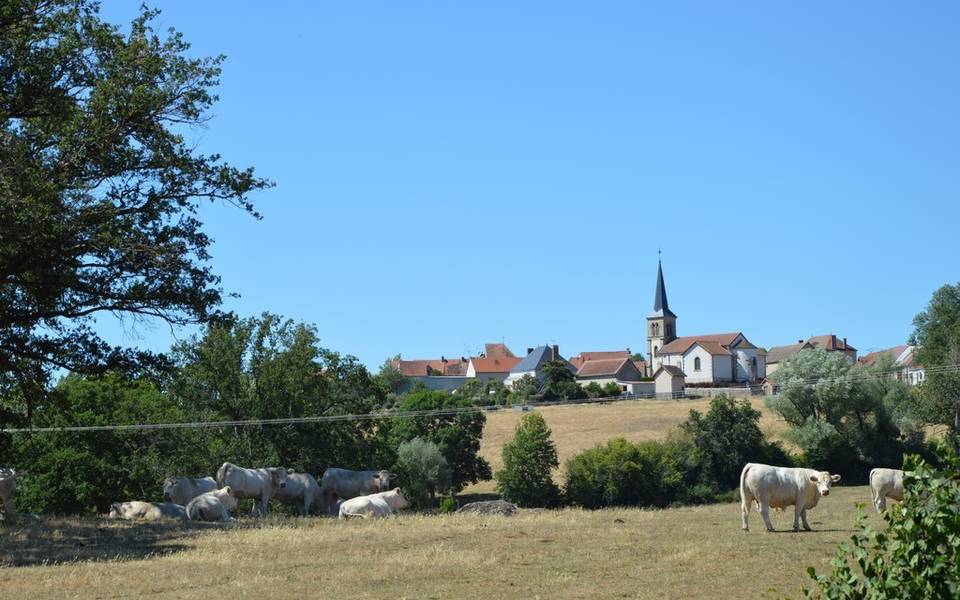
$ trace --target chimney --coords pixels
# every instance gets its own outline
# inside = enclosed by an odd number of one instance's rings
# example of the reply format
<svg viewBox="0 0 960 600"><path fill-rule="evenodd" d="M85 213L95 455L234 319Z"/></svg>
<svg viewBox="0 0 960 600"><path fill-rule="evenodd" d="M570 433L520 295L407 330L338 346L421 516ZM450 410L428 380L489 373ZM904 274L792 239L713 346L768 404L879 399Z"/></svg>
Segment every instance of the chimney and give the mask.
<svg viewBox="0 0 960 600"><path fill-rule="evenodd" d="M845 336L843 339L843 345L846 350L847 347L847 339Z"/></svg>
<svg viewBox="0 0 960 600"><path fill-rule="evenodd" d="M559 360L560 355L559 350L559 346L555 344L555 345L552 346L552 360Z"/></svg>
<svg viewBox="0 0 960 600"><path fill-rule="evenodd" d="M442 363L446 363L447 361L445 357L443 356L441 356L441 361Z"/></svg>
<svg viewBox="0 0 960 600"><path fill-rule="evenodd" d="M534 348L528 347L526 351L527 356L528 355L532 353L533 349Z"/></svg>
<svg viewBox="0 0 960 600"><path fill-rule="evenodd" d="M802 344L804 343L804 340L803 339L799 339L797 343Z"/></svg>

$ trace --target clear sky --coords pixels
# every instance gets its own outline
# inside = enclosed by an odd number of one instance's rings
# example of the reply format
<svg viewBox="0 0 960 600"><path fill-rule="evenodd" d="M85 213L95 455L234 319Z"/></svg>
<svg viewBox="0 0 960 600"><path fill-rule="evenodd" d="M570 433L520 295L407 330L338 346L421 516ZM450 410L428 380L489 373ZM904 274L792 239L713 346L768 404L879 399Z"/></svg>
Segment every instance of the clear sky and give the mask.
<svg viewBox="0 0 960 600"><path fill-rule="evenodd" d="M251 165L278 185L253 197L264 220L215 204L202 212L215 243L213 264L226 290L241 294L225 306L246 317L268 311L316 324L323 345L377 367L386 357L425 358L474 354L485 342L505 341L516 353L541 343L558 343L562 352L646 347L645 317L652 308L658 247L662 247L665 280L679 335L739 330L765 348L832 331L862 351L904 343L913 319L939 285L960 281L960 164L960 3L723 3L551 2L159 2L162 24L182 31L197 55L228 55L210 127L195 133L200 152L218 152L236 166ZM100 326L111 341L166 350L175 337L166 326L126 331L107 319ZM138 2L112 2L102 12L110 22L130 21Z"/></svg>

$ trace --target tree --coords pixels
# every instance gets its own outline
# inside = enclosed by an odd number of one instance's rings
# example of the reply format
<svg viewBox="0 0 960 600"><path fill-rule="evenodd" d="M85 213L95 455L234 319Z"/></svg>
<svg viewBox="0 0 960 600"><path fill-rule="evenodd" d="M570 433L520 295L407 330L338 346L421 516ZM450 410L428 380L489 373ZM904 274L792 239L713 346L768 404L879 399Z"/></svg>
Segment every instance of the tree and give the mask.
<svg viewBox="0 0 960 600"><path fill-rule="evenodd" d="M927 307L914 318L914 329L909 342L916 346L913 359L927 369L917 400L916 413L928 423L950 426L955 450L960 452L960 295L960 283L952 286L947 284L935 291Z"/></svg>
<svg viewBox="0 0 960 600"><path fill-rule="evenodd" d="M782 416L792 427L788 435L803 449L807 460L813 466L838 472L849 478L863 478L871 466L900 463L905 448L891 411L890 398L905 394L905 384L892 378L888 372L879 372L868 367L853 367L842 353L814 349L800 351L784 363L772 376L780 388L780 394L767 399L767 406Z"/></svg>
<svg viewBox="0 0 960 600"><path fill-rule="evenodd" d="M210 238L203 232L198 212L202 201L223 201L257 216L248 194L271 185L248 169L233 168L214 154L200 154L183 132L208 122L223 58L189 58L188 45L176 31L161 34L153 27L159 12L143 8L127 35L99 18L98 3L81 0L10 0L0 8L0 212L0 388L18 388L27 406L17 413L31 416L33 385L45 386L50 368L96 374L115 368L141 369L165 364L159 356L109 345L91 329L92 318L107 313L135 320L158 319L173 326L217 320L223 291L209 265Z"/></svg>
<svg viewBox="0 0 960 600"><path fill-rule="evenodd" d="M543 364L542 369L544 376L544 383L541 391L545 400L568 399L575 399L586 398L587 394L576 381L574 372L570 369L569 364L561 360L552 360Z"/></svg>
<svg viewBox="0 0 960 600"><path fill-rule="evenodd" d="M496 473L497 489L503 498L520 506L553 506L558 502L560 495L559 489L552 477L552 471L559 466L556 448L550 438L551 432L542 416L537 413L531 413L524 416L515 431L513 439L502 448L503 468Z"/></svg>
<svg viewBox="0 0 960 600"><path fill-rule="evenodd" d="M904 496L902 504L892 506L882 515L887 524L882 532L868 526L861 506L859 513L859 531L851 538L852 544L842 543L831 563L833 571L820 576L812 566L808 571L817 588L805 591L808 598L819 597L839 600L901 598L957 598L960 590L960 459L944 445L937 451L943 468L934 468L915 456L909 455L904 462Z"/></svg>
<svg viewBox="0 0 960 600"><path fill-rule="evenodd" d="M486 417L481 411L477 410L472 400L455 394L432 390L418 390L405 395L397 406L397 412L428 411L449 411L448 414L434 414L423 416L396 418L390 427L390 437L398 447L400 443L419 438L436 444L451 468L452 474L451 490L458 492L467 484L492 478L490 466L479 454L481 440Z"/></svg>
<svg viewBox="0 0 960 600"><path fill-rule="evenodd" d="M437 493L443 493L450 488L452 478L449 466L437 445L419 438L414 439L400 444L397 451L397 463L395 468L399 475L404 495L416 509L433 506Z"/></svg>
<svg viewBox="0 0 960 600"><path fill-rule="evenodd" d="M534 398L540 391L541 385L537 378L531 375L527 374L514 381L511 390L511 398L517 402L527 402Z"/></svg>

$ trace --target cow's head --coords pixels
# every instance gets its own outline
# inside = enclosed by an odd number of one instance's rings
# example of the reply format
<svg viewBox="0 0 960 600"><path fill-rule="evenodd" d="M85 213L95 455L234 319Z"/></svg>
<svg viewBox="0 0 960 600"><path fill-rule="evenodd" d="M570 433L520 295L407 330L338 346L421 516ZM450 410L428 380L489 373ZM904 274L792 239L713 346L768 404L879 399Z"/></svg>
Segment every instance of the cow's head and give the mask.
<svg viewBox="0 0 960 600"><path fill-rule="evenodd" d="M816 484L818 491L821 496L828 496L830 492L831 484L839 481L842 477L838 474L832 475L828 472L824 471L810 477L810 480Z"/></svg>
<svg viewBox="0 0 960 600"><path fill-rule="evenodd" d="M236 497L233 493L232 487L228 485L215 491L214 493L228 510L232 510L236 508L237 502Z"/></svg>
<svg viewBox="0 0 960 600"><path fill-rule="evenodd" d="M164 480L163 485L163 496L165 501L171 501L174 492L180 484L180 478L176 477L169 477Z"/></svg>
<svg viewBox="0 0 960 600"><path fill-rule="evenodd" d="M274 485L278 488L285 488L287 484L287 472L285 468L281 467L275 467L269 469L271 478Z"/></svg>
<svg viewBox="0 0 960 600"><path fill-rule="evenodd" d="M112 504L109 513L108 518L112 519L116 519L122 517L122 512L121 503L117 502Z"/></svg>
<svg viewBox="0 0 960 600"><path fill-rule="evenodd" d="M398 475L385 470L381 470L373 476L373 477L377 484L380 492L384 492L390 490L395 480L398 479Z"/></svg>
<svg viewBox="0 0 960 600"><path fill-rule="evenodd" d="M398 487L393 489L389 492L390 499L388 503L394 510L405 508L409 503L407 499L403 496L401 488Z"/></svg>

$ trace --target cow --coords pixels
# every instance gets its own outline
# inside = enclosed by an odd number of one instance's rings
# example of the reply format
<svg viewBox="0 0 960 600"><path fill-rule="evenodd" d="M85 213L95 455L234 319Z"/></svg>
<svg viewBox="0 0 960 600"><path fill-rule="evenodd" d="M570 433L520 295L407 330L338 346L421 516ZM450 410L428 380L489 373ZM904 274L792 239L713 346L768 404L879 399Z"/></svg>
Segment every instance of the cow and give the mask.
<svg viewBox="0 0 960 600"><path fill-rule="evenodd" d="M277 500L285 502L295 502L299 505L301 516L306 516L317 509L317 505L321 502L321 491L317 480L311 475L307 473L298 473L287 471L286 486L277 489L273 497Z"/></svg>
<svg viewBox="0 0 960 600"><path fill-rule="evenodd" d="M354 471L340 468L329 468L324 471L320 484L323 505L329 508L335 507L337 498L345 500L365 495L388 491L397 475L385 470Z"/></svg>
<svg viewBox="0 0 960 600"><path fill-rule="evenodd" d="M136 501L118 502L112 504L108 518L114 519L137 520L157 520L165 518L174 519L186 519L187 515L184 506L172 503L156 503Z"/></svg>
<svg viewBox="0 0 960 600"><path fill-rule="evenodd" d="M805 531L811 531L807 518L807 511L817 505L821 496L829 496L831 484L840 480L840 475L831 475L829 472L803 468L791 468L749 463L742 470L740 481L742 528L748 531L748 515L752 502L756 503L768 531L775 531L769 519L769 508L784 508L794 505L794 517L793 530L798 532L801 519Z"/></svg>
<svg viewBox="0 0 960 600"><path fill-rule="evenodd" d="M869 481L872 494L872 498L877 512L880 513L886 510L886 498L890 498L894 500L902 502L904 493L904 485L903 481L904 473L902 470L886 468L876 468L871 470L869 477Z"/></svg>
<svg viewBox="0 0 960 600"><path fill-rule="evenodd" d="M165 501L170 502L184 506L192 499L202 494L213 490L217 488L217 482L211 477L198 478L176 477L167 477L163 483L163 496Z"/></svg>
<svg viewBox="0 0 960 600"><path fill-rule="evenodd" d="M342 501L339 506L339 511L338 515L340 519L351 517L372 518L392 516L394 511L407 507L408 502L402 494L400 487L389 491L356 497Z"/></svg>
<svg viewBox="0 0 960 600"><path fill-rule="evenodd" d="M0 504L2 504L3 511L5 518L11 517L15 514L14 503L14 498L16 490L16 471L11 468L0 468Z"/></svg>
<svg viewBox="0 0 960 600"><path fill-rule="evenodd" d="M230 522L234 520L229 511L235 508L237 504L236 498L230 486L226 486L200 495L190 501L186 507L187 519L195 521L211 521Z"/></svg>
<svg viewBox="0 0 960 600"><path fill-rule="evenodd" d="M217 472L216 482L219 488L230 486L236 498L254 498L254 504L251 512L252 516L267 516L269 500L273 497L277 490L285 488L287 484L287 472L285 468L279 467L248 469L225 462Z"/></svg>

